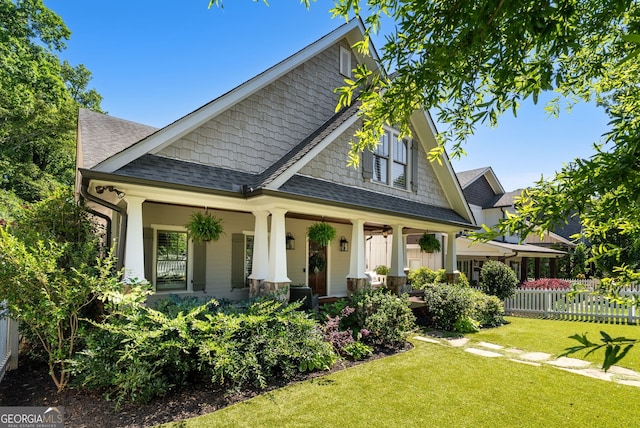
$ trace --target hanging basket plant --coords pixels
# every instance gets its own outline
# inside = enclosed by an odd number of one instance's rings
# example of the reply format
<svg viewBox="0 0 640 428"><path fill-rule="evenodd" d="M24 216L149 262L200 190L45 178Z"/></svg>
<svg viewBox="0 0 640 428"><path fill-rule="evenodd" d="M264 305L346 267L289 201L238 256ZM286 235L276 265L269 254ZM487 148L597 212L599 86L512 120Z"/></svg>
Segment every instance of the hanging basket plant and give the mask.
<svg viewBox="0 0 640 428"><path fill-rule="evenodd" d="M204 213L196 212L191 215L189 223L186 225L188 236L195 242L202 242L217 241L224 233L222 222L222 219L216 217L206 212Z"/></svg>
<svg viewBox="0 0 640 428"><path fill-rule="evenodd" d="M439 252L441 248L440 241L436 238L434 234L430 234L425 232L420 238L418 242L421 252L433 253L434 252Z"/></svg>
<svg viewBox="0 0 640 428"><path fill-rule="evenodd" d="M307 236L309 240L315 242L322 247L326 247L329 243L335 239L337 234L336 229L329 224L323 221L323 222L312 224L307 230Z"/></svg>

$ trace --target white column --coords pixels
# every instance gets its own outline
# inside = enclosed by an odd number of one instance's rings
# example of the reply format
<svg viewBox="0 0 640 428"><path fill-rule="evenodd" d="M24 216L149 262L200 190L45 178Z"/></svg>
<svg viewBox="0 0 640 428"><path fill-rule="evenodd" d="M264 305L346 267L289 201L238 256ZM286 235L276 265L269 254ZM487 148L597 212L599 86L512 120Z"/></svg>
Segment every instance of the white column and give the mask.
<svg viewBox="0 0 640 428"><path fill-rule="evenodd" d="M266 281L273 283L278 283L291 282L287 275L286 235L285 218L286 209L275 208L270 210L271 216L271 230L269 250L269 263Z"/></svg>
<svg viewBox="0 0 640 428"><path fill-rule="evenodd" d="M405 254L403 234L402 232L404 226L400 225L394 225L393 227L391 259L389 276L404 276L404 252Z"/></svg>
<svg viewBox="0 0 640 428"><path fill-rule="evenodd" d="M142 207L145 198L128 196L126 197L127 209L127 220L126 239L124 261L124 280L135 278L141 280L145 280L144 257L143 224Z"/></svg>
<svg viewBox="0 0 640 428"><path fill-rule="evenodd" d="M445 257L445 267L446 273L457 273L456 237L456 232L449 232L447 235L447 249Z"/></svg>
<svg viewBox="0 0 640 428"><path fill-rule="evenodd" d="M350 265L350 271L346 278L366 278L365 271L366 267L365 252L364 220L360 219L351 220L352 226L351 244Z"/></svg>
<svg viewBox="0 0 640 428"><path fill-rule="evenodd" d="M264 280L268 274L269 262L268 223L267 219L269 215L269 211L257 211L252 213L255 217L254 234L254 244L252 266L252 271L249 278L255 280Z"/></svg>

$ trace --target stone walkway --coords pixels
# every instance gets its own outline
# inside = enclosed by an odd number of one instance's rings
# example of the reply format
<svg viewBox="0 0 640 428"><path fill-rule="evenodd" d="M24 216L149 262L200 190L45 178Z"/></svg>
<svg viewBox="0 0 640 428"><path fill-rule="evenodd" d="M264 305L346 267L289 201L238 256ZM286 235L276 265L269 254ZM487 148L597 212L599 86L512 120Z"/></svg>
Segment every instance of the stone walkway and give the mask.
<svg viewBox="0 0 640 428"><path fill-rule="evenodd" d="M528 352L513 348L505 348L500 345L484 342L473 342L466 338L439 338L416 335L414 339L430 343L463 348L465 352L488 358L505 358L513 362L536 366L547 365L570 372L597 379L631 386L640 387L640 373L632 370L616 366L612 366L607 372L587 361L579 359L564 357L556 358L551 354L540 352Z"/></svg>

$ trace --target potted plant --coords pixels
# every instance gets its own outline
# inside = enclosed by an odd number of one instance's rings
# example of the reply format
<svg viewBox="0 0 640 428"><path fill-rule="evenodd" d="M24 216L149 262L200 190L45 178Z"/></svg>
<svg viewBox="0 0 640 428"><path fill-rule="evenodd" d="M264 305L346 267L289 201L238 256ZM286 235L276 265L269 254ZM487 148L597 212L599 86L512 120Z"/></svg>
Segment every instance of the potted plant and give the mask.
<svg viewBox="0 0 640 428"><path fill-rule="evenodd" d="M326 247L329 243L335 239L337 234L336 229L326 222L322 221L323 222L316 223L310 226L307 230L307 235L310 240L315 242L322 247Z"/></svg>
<svg viewBox="0 0 640 428"><path fill-rule="evenodd" d="M196 212L191 215L189 223L186 225L188 236L195 242L202 242L217 241L224 233L222 223L222 219L216 217L206 212L204 213Z"/></svg>
<svg viewBox="0 0 640 428"><path fill-rule="evenodd" d="M374 269L377 275L388 275L389 271L390 273L390 268L384 265L379 265Z"/></svg>
<svg viewBox="0 0 640 428"><path fill-rule="evenodd" d="M425 232L420 238L418 242L421 252L433 253L434 252L439 252L441 248L440 241L436 238L434 234L430 234Z"/></svg>

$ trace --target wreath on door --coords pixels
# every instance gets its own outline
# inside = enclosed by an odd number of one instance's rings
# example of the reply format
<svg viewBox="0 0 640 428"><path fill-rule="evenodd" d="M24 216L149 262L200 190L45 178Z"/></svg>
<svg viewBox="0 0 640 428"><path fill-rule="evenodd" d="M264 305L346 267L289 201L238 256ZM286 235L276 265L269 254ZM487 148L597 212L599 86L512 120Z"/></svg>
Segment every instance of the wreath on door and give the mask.
<svg viewBox="0 0 640 428"><path fill-rule="evenodd" d="M315 274L324 271L326 267L326 261L321 253L315 253L309 257L309 268L310 272Z"/></svg>

